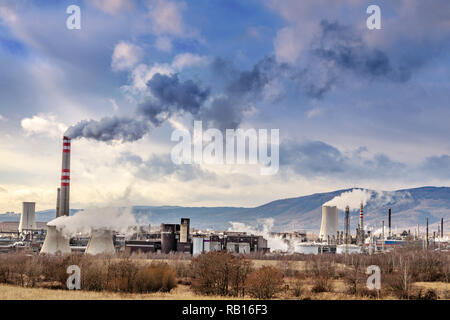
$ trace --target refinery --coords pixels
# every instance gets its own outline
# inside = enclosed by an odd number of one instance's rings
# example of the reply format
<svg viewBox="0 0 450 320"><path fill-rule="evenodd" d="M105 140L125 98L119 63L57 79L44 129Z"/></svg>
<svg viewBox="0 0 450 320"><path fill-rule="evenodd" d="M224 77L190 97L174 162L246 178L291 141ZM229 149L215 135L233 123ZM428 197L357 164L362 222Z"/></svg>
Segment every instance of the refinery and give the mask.
<svg viewBox="0 0 450 320"><path fill-rule="evenodd" d="M381 232L375 232L364 225L364 203L360 203L358 227L354 230L350 230L350 207L346 206L344 211L343 230L339 230L339 211L337 206L324 204L322 209L320 230L318 234L302 232L271 232L262 234L237 231L227 231L199 230L191 227L190 218L181 218L179 224L161 224L158 228L151 225L139 225L127 226L127 233L107 227L91 228L89 235L83 234L67 234L58 226L51 223L36 222L36 202L23 202L20 222L0 222L0 252L25 251L51 255L78 252L93 255L100 254L131 253L159 253L164 254L177 253L195 256L203 252L222 251L244 254L258 253L263 254L279 253L284 254L322 254L326 253L337 254L370 254L386 252L396 247L406 246L431 250L449 250L449 240L444 234L444 221L442 217L436 231L429 230L428 219L422 233L419 224L413 231L409 230L395 233L392 228L392 209L388 208L386 213L387 225L382 221ZM57 189L56 214L55 218L69 217L70 209L70 172L71 138L63 137L61 184ZM270 245L275 241L283 244L284 250Z"/></svg>

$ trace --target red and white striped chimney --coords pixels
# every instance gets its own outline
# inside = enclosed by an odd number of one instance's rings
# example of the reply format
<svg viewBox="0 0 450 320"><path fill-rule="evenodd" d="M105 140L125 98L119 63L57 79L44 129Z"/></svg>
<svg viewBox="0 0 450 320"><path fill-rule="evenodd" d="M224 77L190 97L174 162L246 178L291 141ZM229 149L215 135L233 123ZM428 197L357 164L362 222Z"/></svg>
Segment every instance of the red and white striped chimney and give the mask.
<svg viewBox="0 0 450 320"><path fill-rule="evenodd" d="M65 136L63 138L62 167L61 179L60 204L60 213L59 211L60 216L69 216L69 212L70 208L69 204L70 194L70 161L71 143L71 139Z"/></svg>

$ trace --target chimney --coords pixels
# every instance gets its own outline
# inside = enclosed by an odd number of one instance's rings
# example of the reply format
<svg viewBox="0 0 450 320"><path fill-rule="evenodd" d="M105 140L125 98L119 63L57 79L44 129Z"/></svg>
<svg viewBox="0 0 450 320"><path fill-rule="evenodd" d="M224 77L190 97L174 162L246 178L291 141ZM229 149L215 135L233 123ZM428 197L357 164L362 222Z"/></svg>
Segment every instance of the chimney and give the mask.
<svg viewBox="0 0 450 320"><path fill-rule="evenodd" d="M59 216L69 216L70 209L69 205L70 189L70 161L71 143L71 139L65 136L63 138L62 167L61 178L60 201Z"/></svg>
<svg viewBox="0 0 450 320"><path fill-rule="evenodd" d="M60 206L61 196L60 198L61 193L61 189L59 188L57 188L57 193L56 210L56 218L60 217Z"/></svg>
<svg viewBox="0 0 450 320"><path fill-rule="evenodd" d="M345 244L348 244L349 242L349 235L350 217L350 212L349 206L346 206L345 211Z"/></svg>
<svg viewBox="0 0 450 320"><path fill-rule="evenodd" d="M388 234L390 238L391 236L391 208L389 208L388 211Z"/></svg>
<svg viewBox="0 0 450 320"><path fill-rule="evenodd" d="M445 237L444 236L444 226L443 228L444 223L444 219L442 217L441 219L441 225L440 223L441 231L441 238Z"/></svg>
<svg viewBox="0 0 450 320"><path fill-rule="evenodd" d="M426 246L427 250L429 246L429 233L428 222L428 218L427 216L426 223Z"/></svg>
<svg viewBox="0 0 450 320"><path fill-rule="evenodd" d="M364 244L364 233L363 216L363 204L361 201L360 210L360 220L359 225L360 239L360 243L363 244Z"/></svg>

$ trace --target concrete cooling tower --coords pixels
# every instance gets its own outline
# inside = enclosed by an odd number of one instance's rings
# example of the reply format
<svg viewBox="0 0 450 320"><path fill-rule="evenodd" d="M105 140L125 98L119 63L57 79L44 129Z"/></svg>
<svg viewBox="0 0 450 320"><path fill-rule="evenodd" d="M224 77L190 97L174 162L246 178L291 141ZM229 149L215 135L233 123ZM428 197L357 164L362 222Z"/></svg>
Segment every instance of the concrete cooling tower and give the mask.
<svg viewBox="0 0 450 320"><path fill-rule="evenodd" d="M23 202L23 206L19 227L18 229L20 233L21 232L25 229L25 230L30 229L37 229L37 227L35 217L35 203L33 202Z"/></svg>
<svg viewBox="0 0 450 320"><path fill-rule="evenodd" d="M105 254L115 254L115 249L113 241L113 235L111 230L103 229L95 229L91 231L91 236L89 241L87 245L85 253L90 255Z"/></svg>
<svg viewBox="0 0 450 320"><path fill-rule="evenodd" d="M71 252L70 243L69 245L70 239L64 236L61 231L57 230L55 226L51 226L47 225L47 234L40 253L43 254L70 254Z"/></svg>
<svg viewBox="0 0 450 320"><path fill-rule="evenodd" d="M338 210L336 206L322 206L322 219L319 237L322 241L328 241L328 235L331 240L332 238L337 236L338 226Z"/></svg>

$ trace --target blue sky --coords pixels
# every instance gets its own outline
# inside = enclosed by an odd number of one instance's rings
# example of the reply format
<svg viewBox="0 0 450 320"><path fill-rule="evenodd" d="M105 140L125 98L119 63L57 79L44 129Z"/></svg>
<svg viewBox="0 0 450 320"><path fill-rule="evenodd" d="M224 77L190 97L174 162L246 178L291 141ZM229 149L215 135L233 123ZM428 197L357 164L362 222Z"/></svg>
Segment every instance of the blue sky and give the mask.
<svg viewBox="0 0 450 320"><path fill-rule="evenodd" d="M180 1L158 0L123 0L63 1L1 0L0 9L0 212L19 209L21 201L36 201L40 210L54 207L60 162L60 139L66 129L84 120L98 121L106 117L140 119L153 110L156 93L147 83L158 73L175 83L174 79L203 96L196 105L182 105L134 142L104 141L82 138L74 141L72 193L72 206L145 204L210 205L258 205L275 199L356 186L388 190L426 185L450 185L449 107L450 43L450 3L445 0L428 2L417 0L379 1L215 0ZM192 120L201 120L221 129L230 127L280 129L280 171L276 176L264 177L253 166L175 166L170 162L171 132L178 127L192 128ZM73 3L81 7L81 30L67 30L65 9ZM382 30L368 30L366 9L372 3L381 7Z"/></svg>

